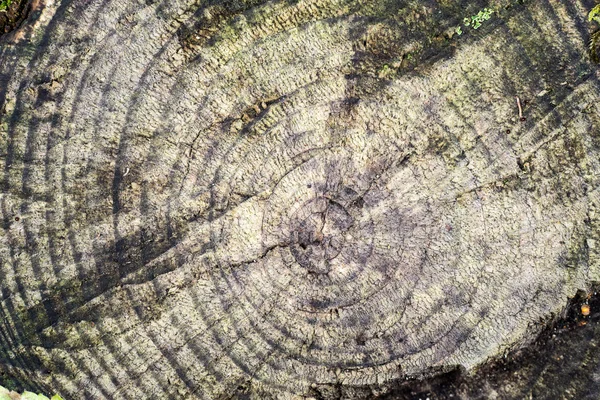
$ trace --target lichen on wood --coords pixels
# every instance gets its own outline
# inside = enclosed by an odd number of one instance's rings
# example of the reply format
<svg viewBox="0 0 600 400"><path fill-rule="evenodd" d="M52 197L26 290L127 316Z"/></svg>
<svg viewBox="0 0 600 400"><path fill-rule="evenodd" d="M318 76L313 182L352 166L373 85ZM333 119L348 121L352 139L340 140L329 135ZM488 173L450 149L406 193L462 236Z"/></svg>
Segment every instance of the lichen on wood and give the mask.
<svg viewBox="0 0 600 400"><path fill-rule="evenodd" d="M0 164L2 172L0 259L0 374L37 392L59 393L67 398L337 398L360 387L383 394L396 382L461 368L471 370L527 343L566 306L567 298L600 278L598 251L600 193L598 71L588 58L590 1L403 1L382 0L96 1L48 1L21 35L0 37ZM457 36L455 27L483 10L493 10L495 16Z"/></svg>

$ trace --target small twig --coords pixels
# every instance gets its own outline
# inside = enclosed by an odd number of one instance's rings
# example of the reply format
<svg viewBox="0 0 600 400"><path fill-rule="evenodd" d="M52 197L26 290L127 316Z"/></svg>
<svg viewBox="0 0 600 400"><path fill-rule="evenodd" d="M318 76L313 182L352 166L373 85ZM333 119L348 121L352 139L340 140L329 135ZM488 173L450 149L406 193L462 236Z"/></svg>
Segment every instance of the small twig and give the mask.
<svg viewBox="0 0 600 400"><path fill-rule="evenodd" d="M523 117L522 110L522 109L519 97L517 96L515 96L519 112L519 119L523 120L522 119Z"/></svg>

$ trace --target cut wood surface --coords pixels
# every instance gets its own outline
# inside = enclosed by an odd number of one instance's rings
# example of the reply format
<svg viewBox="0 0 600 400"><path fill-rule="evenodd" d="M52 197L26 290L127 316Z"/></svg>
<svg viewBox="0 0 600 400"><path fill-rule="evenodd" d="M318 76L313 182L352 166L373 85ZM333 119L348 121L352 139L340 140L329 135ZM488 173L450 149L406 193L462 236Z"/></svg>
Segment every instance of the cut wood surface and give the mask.
<svg viewBox="0 0 600 400"><path fill-rule="evenodd" d="M0 378L70 399L217 398L287 399L357 397L366 386L374 396L401 380L431 376L460 366L468 371L530 342L567 305L567 299L600 279L599 247L600 115L598 68L589 60L590 23L586 20L594 1L259 0L49 1L35 5L20 29L0 37L0 216Z"/></svg>

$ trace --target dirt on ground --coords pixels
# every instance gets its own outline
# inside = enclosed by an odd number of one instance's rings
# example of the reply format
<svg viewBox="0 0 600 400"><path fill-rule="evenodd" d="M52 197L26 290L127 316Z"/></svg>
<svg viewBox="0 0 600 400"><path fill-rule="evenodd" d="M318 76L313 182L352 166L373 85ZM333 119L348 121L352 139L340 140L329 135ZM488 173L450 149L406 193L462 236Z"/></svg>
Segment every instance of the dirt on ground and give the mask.
<svg viewBox="0 0 600 400"><path fill-rule="evenodd" d="M571 300L563 315L559 317L543 331L531 345L506 355L503 359L488 363L471 374L456 370L430 379L410 381L398 385L396 389L378 398L382 400L427 399L431 400L454 399L466 400L503 399L596 399L600 391L600 382L598 378L598 368L600 336L600 285L594 285L587 293L581 292Z"/></svg>

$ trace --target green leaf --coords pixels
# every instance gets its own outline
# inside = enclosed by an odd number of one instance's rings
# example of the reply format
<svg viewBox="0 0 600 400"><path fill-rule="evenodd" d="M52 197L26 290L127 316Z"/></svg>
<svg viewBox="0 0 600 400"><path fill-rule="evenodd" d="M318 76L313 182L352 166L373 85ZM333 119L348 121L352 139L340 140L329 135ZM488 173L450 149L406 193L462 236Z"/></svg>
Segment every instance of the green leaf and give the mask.
<svg viewBox="0 0 600 400"><path fill-rule="evenodd" d="M0 400L12 400L9 396L10 391L2 386L0 384Z"/></svg>
<svg viewBox="0 0 600 400"><path fill-rule="evenodd" d="M37 394L25 390L21 396L21 400L37 400L39 399Z"/></svg>

